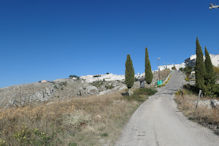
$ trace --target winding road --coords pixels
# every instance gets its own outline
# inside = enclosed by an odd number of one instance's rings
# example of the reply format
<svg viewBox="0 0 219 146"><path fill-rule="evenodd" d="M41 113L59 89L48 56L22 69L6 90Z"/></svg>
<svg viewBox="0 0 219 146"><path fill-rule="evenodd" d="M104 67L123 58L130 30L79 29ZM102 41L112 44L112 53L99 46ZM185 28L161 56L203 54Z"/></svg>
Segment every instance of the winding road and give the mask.
<svg viewBox="0 0 219 146"><path fill-rule="evenodd" d="M116 146L219 146L219 137L215 135L212 131L196 123L189 120L178 111L175 101L173 100L174 94L184 83L184 77L182 73L176 71L171 73L171 78L168 84L164 87L160 89L156 94L152 96L139 107L132 116L122 132L122 134L118 141L117 140Z"/></svg>

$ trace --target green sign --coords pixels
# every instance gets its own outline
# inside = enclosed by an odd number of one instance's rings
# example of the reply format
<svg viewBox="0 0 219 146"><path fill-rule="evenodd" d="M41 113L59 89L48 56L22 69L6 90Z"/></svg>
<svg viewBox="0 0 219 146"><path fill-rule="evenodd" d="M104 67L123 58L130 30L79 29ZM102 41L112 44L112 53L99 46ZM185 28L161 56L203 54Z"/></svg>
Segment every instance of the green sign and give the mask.
<svg viewBox="0 0 219 146"><path fill-rule="evenodd" d="M158 86L163 84L163 81L162 80L158 80L157 83Z"/></svg>

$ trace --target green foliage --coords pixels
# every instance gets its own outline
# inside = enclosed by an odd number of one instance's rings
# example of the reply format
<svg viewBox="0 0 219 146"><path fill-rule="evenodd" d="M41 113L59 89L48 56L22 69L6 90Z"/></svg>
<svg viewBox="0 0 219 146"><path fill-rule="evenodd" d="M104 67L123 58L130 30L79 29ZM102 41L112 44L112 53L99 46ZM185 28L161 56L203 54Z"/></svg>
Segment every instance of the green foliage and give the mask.
<svg viewBox="0 0 219 146"><path fill-rule="evenodd" d="M6 141L0 138L0 146L6 146Z"/></svg>
<svg viewBox="0 0 219 146"><path fill-rule="evenodd" d="M80 77L76 75L69 75L69 77L70 79L75 78L78 80L80 79Z"/></svg>
<svg viewBox="0 0 219 146"><path fill-rule="evenodd" d="M156 93L158 91L156 89L152 88L141 88L137 89L134 93L134 94L141 95L146 95L150 96Z"/></svg>
<svg viewBox="0 0 219 146"><path fill-rule="evenodd" d="M186 76L185 80L188 81L190 80L190 76L192 71L192 67L190 66L186 66L183 70L183 71L186 75Z"/></svg>
<svg viewBox="0 0 219 146"><path fill-rule="evenodd" d="M108 135L108 133L105 133L101 134L101 137L107 137Z"/></svg>
<svg viewBox="0 0 219 146"><path fill-rule="evenodd" d="M101 77L101 75L94 75L93 77L98 78L96 77Z"/></svg>
<svg viewBox="0 0 219 146"><path fill-rule="evenodd" d="M185 72L186 76L189 76L191 74L192 70L193 70L191 66L187 66L182 70Z"/></svg>
<svg viewBox="0 0 219 146"><path fill-rule="evenodd" d="M204 93L205 91L205 82L204 84L205 69L203 59L203 55L202 51L198 38L196 40L196 62L195 71L196 87L197 89L201 89Z"/></svg>
<svg viewBox="0 0 219 146"><path fill-rule="evenodd" d="M103 86L105 86L106 89L111 89L115 87L110 83L109 83L104 80L98 80L100 81L95 81L90 84L98 88L99 88Z"/></svg>
<svg viewBox="0 0 219 146"><path fill-rule="evenodd" d="M219 98L219 84L217 84L213 87L213 91L217 98L218 96Z"/></svg>
<svg viewBox="0 0 219 146"><path fill-rule="evenodd" d="M77 143L71 142L73 143L69 143L68 146L78 146Z"/></svg>
<svg viewBox="0 0 219 146"><path fill-rule="evenodd" d="M108 84L104 86L106 87L104 88L109 89L113 89L115 87L111 84Z"/></svg>
<svg viewBox="0 0 219 146"><path fill-rule="evenodd" d="M219 80L219 67L215 67L214 65L214 71L216 75L216 79Z"/></svg>
<svg viewBox="0 0 219 146"><path fill-rule="evenodd" d="M172 70L176 70L176 67L174 66L173 65Z"/></svg>
<svg viewBox="0 0 219 146"><path fill-rule="evenodd" d="M190 77L186 76L185 81L187 81L187 82L191 80L188 78Z"/></svg>
<svg viewBox="0 0 219 146"><path fill-rule="evenodd" d="M192 94L198 95L199 91L196 87L195 85L185 84L183 87L183 91L187 93L185 94L189 94L194 95Z"/></svg>
<svg viewBox="0 0 219 146"><path fill-rule="evenodd" d="M178 96L183 96L184 94L183 90L179 89L176 93L175 91L175 95Z"/></svg>
<svg viewBox="0 0 219 146"><path fill-rule="evenodd" d="M206 93L204 94L211 96L213 96L214 92L213 87L214 89L216 77L213 66L211 60L211 59L208 52L207 48L205 46L205 58L206 56L205 63L205 67L206 71L205 75L205 79Z"/></svg>
<svg viewBox="0 0 219 146"><path fill-rule="evenodd" d="M134 95L128 96L125 97L129 100L135 100L141 102L145 101L148 97L149 96L153 95L158 91L156 89L152 88L138 88L140 89L136 89L133 94Z"/></svg>
<svg viewBox="0 0 219 146"><path fill-rule="evenodd" d="M51 139L52 139L52 137L42 131L41 131L38 129L29 129L26 127L24 127L22 128L14 134L14 137L20 145L47 145L49 144Z"/></svg>
<svg viewBox="0 0 219 146"><path fill-rule="evenodd" d="M219 67L215 67L214 65L214 71L218 76L219 74Z"/></svg>
<svg viewBox="0 0 219 146"><path fill-rule="evenodd" d="M150 84L151 83L153 78L153 74L151 68L151 66L149 58L148 50L146 47L145 52L145 79L148 84Z"/></svg>
<svg viewBox="0 0 219 146"><path fill-rule="evenodd" d="M128 90L129 89L133 86L135 79L135 78L134 74L135 76L134 69L130 55L128 53L125 65L125 82L127 86Z"/></svg>
<svg viewBox="0 0 219 146"><path fill-rule="evenodd" d="M100 81L95 81L90 84L94 86L98 88L99 88L104 85L105 80L98 80Z"/></svg>
<svg viewBox="0 0 219 146"><path fill-rule="evenodd" d="M181 68L178 69L181 71L185 70L181 67Z"/></svg>

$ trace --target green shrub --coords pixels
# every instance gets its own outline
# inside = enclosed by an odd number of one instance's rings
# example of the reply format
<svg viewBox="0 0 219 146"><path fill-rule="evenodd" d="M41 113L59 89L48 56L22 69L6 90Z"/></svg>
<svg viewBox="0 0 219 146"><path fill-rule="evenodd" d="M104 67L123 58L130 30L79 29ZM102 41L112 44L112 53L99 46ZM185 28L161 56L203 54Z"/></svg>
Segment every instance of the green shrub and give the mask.
<svg viewBox="0 0 219 146"><path fill-rule="evenodd" d="M108 135L108 133L105 133L101 134L101 137L107 137Z"/></svg>
<svg viewBox="0 0 219 146"><path fill-rule="evenodd" d="M6 146L6 141L0 138L0 146Z"/></svg>
<svg viewBox="0 0 219 146"><path fill-rule="evenodd" d="M115 87L111 84L107 84L109 85L105 85L105 88L108 89L113 89Z"/></svg>
<svg viewBox="0 0 219 146"><path fill-rule="evenodd" d="M183 87L183 89L186 95L187 94L193 94L197 95L199 91L196 87L196 86L188 84L185 84Z"/></svg>
<svg viewBox="0 0 219 146"><path fill-rule="evenodd" d="M181 71L183 71L185 69L181 67L181 68L178 69Z"/></svg>
<svg viewBox="0 0 219 146"><path fill-rule="evenodd" d="M96 77L101 77L101 75L94 75L93 77L98 78Z"/></svg>
<svg viewBox="0 0 219 146"><path fill-rule="evenodd" d="M183 70L183 71L186 75L187 76L189 77L193 69L191 66L186 66Z"/></svg>
<svg viewBox="0 0 219 146"><path fill-rule="evenodd" d="M187 76L186 75L185 81L190 81L189 77Z"/></svg>
<svg viewBox="0 0 219 146"><path fill-rule="evenodd" d="M129 100L135 100L141 102L145 101L147 98L147 97L152 95L156 93L158 91L156 89L152 88L139 88L134 91L133 95L129 96L127 96L125 97Z"/></svg>
<svg viewBox="0 0 219 146"><path fill-rule="evenodd" d="M219 97L219 84L216 84L213 89L214 93L216 96L217 97Z"/></svg>
<svg viewBox="0 0 219 146"><path fill-rule="evenodd" d="M172 70L176 70L176 67L174 66L173 65Z"/></svg>
<svg viewBox="0 0 219 146"><path fill-rule="evenodd" d="M77 143L71 142L73 143L69 143L68 146L78 146Z"/></svg>
<svg viewBox="0 0 219 146"><path fill-rule="evenodd" d="M39 130L40 129L30 129L26 127L23 127L14 134L14 138L15 138L19 145L47 145L49 144L51 139L52 139L52 136L50 136L44 132Z"/></svg>
<svg viewBox="0 0 219 146"><path fill-rule="evenodd" d="M98 80L100 81L95 81L90 84L94 86L98 88L99 88L104 85L105 80Z"/></svg>
<svg viewBox="0 0 219 146"><path fill-rule="evenodd" d="M80 79L80 77L76 75L69 75L69 78L72 79L73 78Z"/></svg>
<svg viewBox="0 0 219 146"><path fill-rule="evenodd" d="M215 67L214 65L214 70L217 75L219 75L219 67Z"/></svg>
<svg viewBox="0 0 219 146"><path fill-rule="evenodd" d="M216 75L216 79L219 80L219 67L214 67L214 71Z"/></svg>
<svg viewBox="0 0 219 146"><path fill-rule="evenodd" d="M184 94L183 90L179 89L181 90L179 90L174 94L177 96L183 96Z"/></svg>

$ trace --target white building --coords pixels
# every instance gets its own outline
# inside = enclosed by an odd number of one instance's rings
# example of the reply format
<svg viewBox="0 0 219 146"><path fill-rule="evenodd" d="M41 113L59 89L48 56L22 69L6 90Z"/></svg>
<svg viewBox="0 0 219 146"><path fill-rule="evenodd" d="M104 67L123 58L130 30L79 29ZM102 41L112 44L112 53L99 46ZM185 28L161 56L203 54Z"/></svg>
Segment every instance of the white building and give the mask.
<svg viewBox="0 0 219 146"><path fill-rule="evenodd" d="M163 65L157 67L161 70L168 69L172 70L172 66L173 67L175 66L178 71L180 68L183 68L187 65L184 63L180 63L182 64L177 64ZM219 54L213 55L215 54L210 54L210 57L213 65L219 67ZM196 57L196 55L192 55L184 61L186 61L186 62L194 65Z"/></svg>

